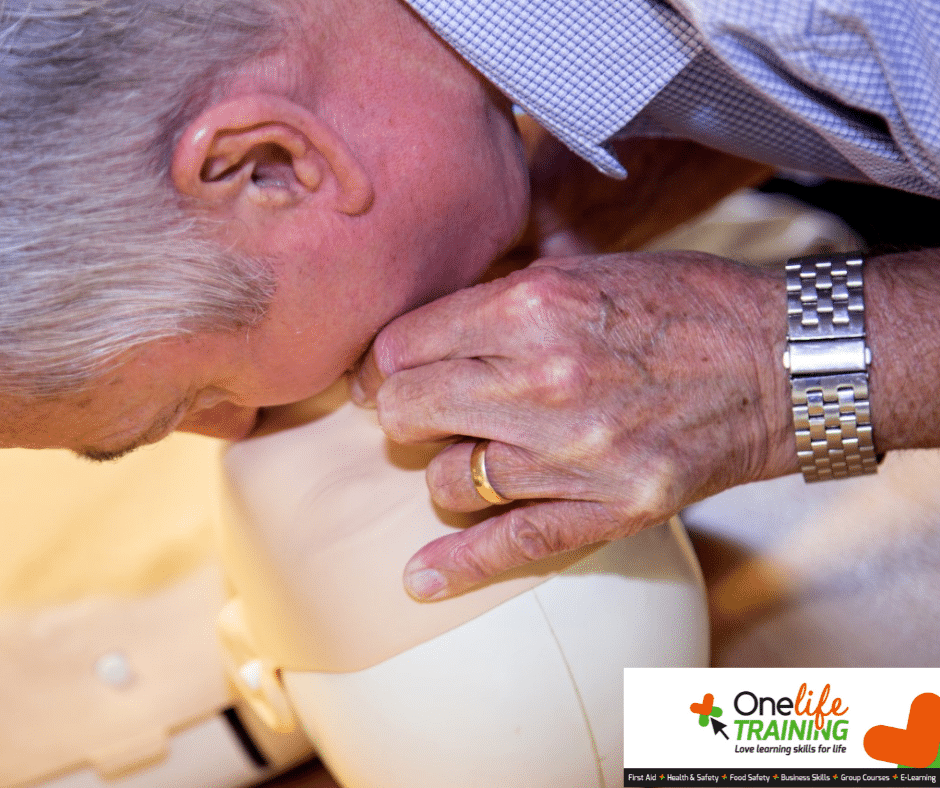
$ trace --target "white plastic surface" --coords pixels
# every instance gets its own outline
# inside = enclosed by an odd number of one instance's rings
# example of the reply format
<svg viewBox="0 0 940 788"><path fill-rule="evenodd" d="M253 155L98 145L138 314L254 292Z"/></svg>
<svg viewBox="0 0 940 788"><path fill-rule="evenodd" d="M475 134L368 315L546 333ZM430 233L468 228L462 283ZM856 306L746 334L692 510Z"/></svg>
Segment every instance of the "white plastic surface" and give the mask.
<svg viewBox="0 0 940 788"><path fill-rule="evenodd" d="M547 582L438 637L371 668L352 673L286 672L283 680L294 707L324 761L345 788L611 788L622 785L623 668L629 666L705 666L708 658L707 615L698 571L678 524L669 524L611 544Z"/></svg>
<svg viewBox="0 0 940 788"><path fill-rule="evenodd" d="M624 667L706 667L709 659L709 639L707 609L704 593L698 579L698 566L678 519L612 544L531 592L539 601L565 659L589 724L605 788L618 788L623 785L623 729L624 701L630 709L630 687L623 688Z"/></svg>

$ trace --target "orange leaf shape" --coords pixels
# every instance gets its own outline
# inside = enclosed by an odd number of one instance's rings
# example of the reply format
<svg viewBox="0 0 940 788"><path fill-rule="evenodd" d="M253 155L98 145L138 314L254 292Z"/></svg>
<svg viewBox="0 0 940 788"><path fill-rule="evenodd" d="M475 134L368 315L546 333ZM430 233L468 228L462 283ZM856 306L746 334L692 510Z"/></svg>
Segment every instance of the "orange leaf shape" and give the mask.
<svg viewBox="0 0 940 788"><path fill-rule="evenodd" d="M911 704L907 728L901 729L888 726L875 726L866 733L863 742L865 752L874 759L916 768L925 768L933 762L940 747L940 697L932 693L923 693L915 698Z"/></svg>
<svg viewBox="0 0 940 788"><path fill-rule="evenodd" d="M714 702L714 696L710 693L704 695L702 703L693 703L690 705L690 709L694 714L703 715L710 715L712 711Z"/></svg>

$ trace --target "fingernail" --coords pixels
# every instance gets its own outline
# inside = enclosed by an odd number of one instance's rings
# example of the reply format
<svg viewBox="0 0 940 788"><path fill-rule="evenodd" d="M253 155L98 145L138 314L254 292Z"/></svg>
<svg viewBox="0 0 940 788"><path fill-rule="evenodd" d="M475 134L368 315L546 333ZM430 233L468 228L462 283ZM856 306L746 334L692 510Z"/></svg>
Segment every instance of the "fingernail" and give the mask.
<svg viewBox="0 0 940 788"><path fill-rule="evenodd" d="M446 580L440 572L432 569L419 569L406 574L405 579L406 589L411 596L420 601L433 601L446 596Z"/></svg>
<svg viewBox="0 0 940 788"><path fill-rule="evenodd" d="M372 407L375 403L371 399L367 398L358 377L352 379L350 387L350 395L353 401L358 405L362 407Z"/></svg>

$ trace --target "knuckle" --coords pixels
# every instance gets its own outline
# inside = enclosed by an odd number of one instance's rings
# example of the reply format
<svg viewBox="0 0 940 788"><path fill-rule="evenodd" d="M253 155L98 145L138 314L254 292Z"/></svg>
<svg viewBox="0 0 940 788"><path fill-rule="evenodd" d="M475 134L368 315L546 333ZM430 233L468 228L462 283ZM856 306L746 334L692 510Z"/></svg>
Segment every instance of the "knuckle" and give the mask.
<svg viewBox="0 0 940 788"><path fill-rule="evenodd" d="M456 468L451 464L435 460L430 463L426 470L426 480L433 502L444 509L456 510L462 498L462 493L467 483L466 478L467 474L465 470L459 476Z"/></svg>
<svg viewBox="0 0 940 788"><path fill-rule="evenodd" d="M582 423L572 423L568 425L568 439L558 446L558 461L566 465L578 467L595 467L613 455L617 436L616 430L602 420L591 418Z"/></svg>
<svg viewBox="0 0 940 788"><path fill-rule="evenodd" d="M550 267L528 268L509 285L505 293L505 304L508 315L527 322L532 321L543 322L548 314L556 308L568 288L568 275L557 269Z"/></svg>
<svg viewBox="0 0 940 788"><path fill-rule="evenodd" d="M508 519L506 527L507 550L514 558L517 563L534 561L568 549L557 533L541 524L534 521L528 514L526 508L522 507L514 510L507 515Z"/></svg>
<svg viewBox="0 0 940 788"><path fill-rule="evenodd" d="M574 323L592 327L598 331L608 331L623 315L622 308L618 302L616 290L609 290L604 281L552 266L547 265L527 268L520 272L518 278L506 278L510 285L505 291L507 312L518 319L526 319L551 326L562 321L566 324Z"/></svg>
<svg viewBox="0 0 940 788"><path fill-rule="evenodd" d="M650 522L659 520L674 513L680 504L679 497L676 493L677 487L677 469L674 463L664 456L643 464L633 475L626 496L626 502L630 519L637 519Z"/></svg>
<svg viewBox="0 0 940 788"><path fill-rule="evenodd" d="M451 551L450 559L453 566L457 567L474 582L480 581L491 577L502 569L484 558L484 554L471 543L462 540Z"/></svg>
<svg viewBox="0 0 940 788"><path fill-rule="evenodd" d="M545 400L552 405L572 400L582 401L590 385L591 377L583 361L571 355L564 354L545 357L529 372L529 383L531 388L542 393Z"/></svg>

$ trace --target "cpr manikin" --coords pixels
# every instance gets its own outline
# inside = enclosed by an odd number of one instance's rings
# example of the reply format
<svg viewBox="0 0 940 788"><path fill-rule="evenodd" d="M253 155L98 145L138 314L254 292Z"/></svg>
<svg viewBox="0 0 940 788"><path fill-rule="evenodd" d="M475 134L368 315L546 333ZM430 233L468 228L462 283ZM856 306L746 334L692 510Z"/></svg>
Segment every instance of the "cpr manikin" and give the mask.
<svg viewBox="0 0 940 788"><path fill-rule="evenodd" d="M247 788L313 755L313 748L302 731L279 733L264 724L228 683L215 625L227 597L214 526L221 482L220 441L180 433L116 463L92 464L65 450L0 450L0 507L3 537L0 565L0 788Z"/></svg>
<svg viewBox="0 0 940 788"><path fill-rule="evenodd" d="M417 603L403 589L401 574L407 559L427 541L489 515L449 515L431 505L423 470L439 446L399 447L387 443L372 414L346 402L344 387L336 387L317 401L315 418L306 425L234 444L223 459L228 483L220 514L223 560L234 595L220 617L220 631L234 681L270 726L284 730L299 722L338 782L349 788L562 788L623 785L623 668L637 666L705 666L708 652L706 604L698 568L680 525L674 521L624 540L545 561L452 600Z"/></svg>

